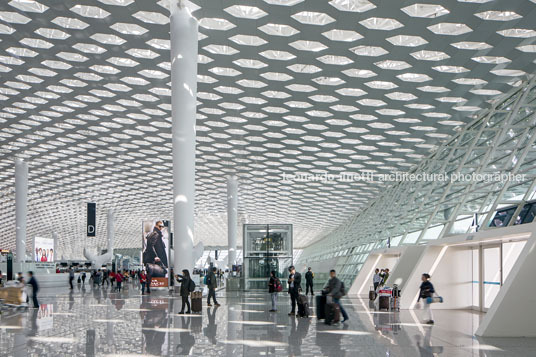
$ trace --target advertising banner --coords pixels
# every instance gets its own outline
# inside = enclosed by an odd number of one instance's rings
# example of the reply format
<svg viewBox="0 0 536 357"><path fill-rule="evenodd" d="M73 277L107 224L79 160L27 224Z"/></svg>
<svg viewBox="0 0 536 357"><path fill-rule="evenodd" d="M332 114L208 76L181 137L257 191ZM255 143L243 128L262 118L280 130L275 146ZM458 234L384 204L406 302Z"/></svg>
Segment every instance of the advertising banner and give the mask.
<svg viewBox="0 0 536 357"><path fill-rule="evenodd" d="M50 238L36 237L34 239L34 262L54 262L54 239Z"/></svg>
<svg viewBox="0 0 536 357"><path fill-rule="evenodd" d="M168 287L169 261L168 253L169 235L169 221L159 220L143 221L142 240L143 240L142 249L142 254L143 264L146 270L147 276L151 278L151 287Z"/></svg>

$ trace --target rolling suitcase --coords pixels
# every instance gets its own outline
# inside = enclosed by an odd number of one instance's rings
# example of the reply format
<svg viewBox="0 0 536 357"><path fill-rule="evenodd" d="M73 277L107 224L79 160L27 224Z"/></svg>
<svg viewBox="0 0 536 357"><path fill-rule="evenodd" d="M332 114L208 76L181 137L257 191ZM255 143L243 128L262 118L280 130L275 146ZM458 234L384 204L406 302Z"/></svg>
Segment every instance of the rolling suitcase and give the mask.
<svg viewBox="0 0 536 357"><path fill-rule="evenodd" d="M390 297L388 296L380 296L379 299L379 309L382 310L389 310L390 304Z"/></svg>
<svg viewBox="0 0 536 357"><path fill-rule="evenodd" d="M200 292L192 292L191 295L191 311L195 313L201 313L202 311L202 293Z"/></svg>
<svg viewBox="0 0 536 357"><path fill-rule="evenodd" d="M375 292L373 285L370 289L369 294L369 300L375 300L376 298L376 290Z"/></svg>
<svg viewBox="0 0 536 357"><path fill-rule="evenodd" d="M325 313L326 309L325 304L326 306L326 296L324 295L318 295L315 297L316 313L317 319L325 319Z"/></svg>
<svg viewBox="0 0 536 357"><path fill-rule="evenodd" d="M330 304L326 304L326 310L325 323L329 325L340 322L340 308L338 304L334 303Z"/></svg>
<svg viewBox="0 0 536 357"><path fill-rule="evenodd" d="M299 295L298 298L298 316L301 317L309 317L309 306L307 298L305 295Z"/></svg>

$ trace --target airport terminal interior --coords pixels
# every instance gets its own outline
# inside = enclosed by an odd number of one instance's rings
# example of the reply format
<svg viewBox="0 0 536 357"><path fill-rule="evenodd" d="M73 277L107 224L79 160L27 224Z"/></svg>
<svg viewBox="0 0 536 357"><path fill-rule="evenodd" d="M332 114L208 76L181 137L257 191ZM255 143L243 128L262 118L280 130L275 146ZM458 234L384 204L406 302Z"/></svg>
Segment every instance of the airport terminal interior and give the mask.
<svg viewBox="0 0 536 357"><path fill-rule="evenodd" d="M536 70L536 0L1 0L0 9L0 356L536 356Z"/></svg>

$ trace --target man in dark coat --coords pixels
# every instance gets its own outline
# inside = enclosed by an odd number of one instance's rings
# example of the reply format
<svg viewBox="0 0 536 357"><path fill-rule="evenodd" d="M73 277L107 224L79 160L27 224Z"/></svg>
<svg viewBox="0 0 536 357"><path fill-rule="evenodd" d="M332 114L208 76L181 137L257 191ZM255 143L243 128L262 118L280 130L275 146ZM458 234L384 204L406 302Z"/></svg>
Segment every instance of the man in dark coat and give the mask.
<svg viewBox="0 0 536 357"><path fill-rule="evenodd" d="M166 252L166 247L163 241L162 231L165 227L162 221L157 221L152 232L149 233L146 238L146 247L143 253L143 263L145 264L147 273L147 293L150 294L150 290L152 277L165 277L167 272L166 271L168 264ZM150 267L149 264L153 264Z"/></svg>
<svg viewBox="0 0 536 357"><path fill-rule="evenodd" d="M215 271L218 269L214 267L208 274L207 277L208 297L207 298L207 306L213 306L210 304L212 296L214 303L215 306L220 306L216 299L216 293L217 283Z"/></svg>
<svg viewBox="0 0 536 357"><path fill-rule="evenodd" d="M291 299L291 312L287 315L292 316L296 315L295 314L297 301L299 294L299 290L301 290L301 274L295 270L294 266L289 267L289 273L290 273L288 281L289 287L289 292Z"/></svg>
<svg viewBox="0 0 536 357"><path fill-rule="evenodd" d="M313 288L313 284L314 274L312 271L311 267L309 267L307 273L305 274L306 282L306 294L307 296L310 288L310 290L313 297L314 295Z"/></svg>
<svg viewBox="0 0 536 357"><path fill-rule="evenodd" d="M39 308L39 304L37 299L37 295L39 288L38 284L34 276L32 271L29 271L28 273L29 279L30 277L28 284L32 286L32 297L34 308L38 309Z"/></svg>
<svg viewBox="0 0 536 357"><path fill-rule="evenodd" d="M147 235L147 245L144 253L143 254L143 259L145 264L150 263L159 264L160 261L163 266L167 268L168 264L166 252L166 247L163 241L162 231L164 228L163 221L157 221L154 227L152 232Z"/></svg>

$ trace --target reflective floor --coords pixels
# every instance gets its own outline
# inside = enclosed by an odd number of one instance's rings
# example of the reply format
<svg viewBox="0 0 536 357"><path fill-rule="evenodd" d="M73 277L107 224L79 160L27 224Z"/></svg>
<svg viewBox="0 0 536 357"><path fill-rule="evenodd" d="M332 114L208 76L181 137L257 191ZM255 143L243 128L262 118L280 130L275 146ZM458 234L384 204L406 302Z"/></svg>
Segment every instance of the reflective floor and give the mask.
<svg viewBox="0 0 536 357"><path fill-rule="evenodd" d="M370 308L368 300L344 299L344 305L350 317L349 323L337 326L327 326L315 318L294 318L287 316L289 309L288 295L280 294L278 313L269 313L268 293L243 293L233 296L224 296L223 291L218 297L221 307L207 308L204 301L201 315L176 315L180 308L180 297L172 297L163 291L142 297L137 287L127 283L128 289L120 293L111 292L109 288L76 287L71 293L69 289L43 289L39 295L41 308L20 312L4 312L0 320L0 356L95 356L149 355L256 356L262 355L323 356L535 356L536 339L477 339L473 334L482 315L468 311L435 311L436 325L432 327L419 323L422 311L380 312Z"/></svg>

